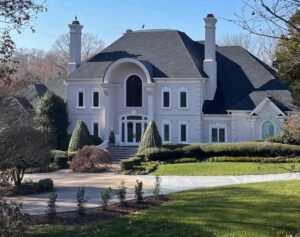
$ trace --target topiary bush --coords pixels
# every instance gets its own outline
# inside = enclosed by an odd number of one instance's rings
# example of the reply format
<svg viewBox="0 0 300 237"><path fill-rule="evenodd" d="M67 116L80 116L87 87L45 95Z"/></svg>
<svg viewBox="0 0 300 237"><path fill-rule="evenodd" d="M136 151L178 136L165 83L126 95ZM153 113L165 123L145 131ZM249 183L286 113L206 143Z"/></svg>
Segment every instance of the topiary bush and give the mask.
<svg viewBox="0 0 300 237"><path fill-rule="evenodd" d="M51 160L54 164L54 165L60 169L64 169L68 168L68 152L64 151L56 150L52 150L51 153Z"/></svg>
<svg viewBox="0 0 300 237"><path fill-rule="evenodd" d="M148 148L160 148L162 144L162 140L158 130L155 122L153 121L151 121L148 125L142 136L138 151L139 154L143 152L142 151Z"/></svg>
<svg viewBox="0 0 300 237"><path fill-rule="evenodd" d="M43 179L39 180L36 184L35 182L36 190L39 192L48 192L53 191L54 187L54 184L52 179L46 178L47 179Z"/></svg>
<svg viewBox="0 0 300 237"><path fill-rule="evenodd" d="M121 171L125 171L132 170L134 167L135 166L141 165L142 159L139 157L132 157L134 158L125 159L120 161L120 163Z"/></svg>
<svg viewBox="0 0 300 237"><path fill-rule="evenodd" d="M78 121L75 127L71 137L68 149L68 152L72 152L80 150L82 148L87 145L91 145L92 143L91 135L90 134L87 127L84 122L80 120L81 121Z"/></svg>
<svg viewBox="0 0 300 237"><path fill-rule="evenodd" d="M113 130L111 130L109 138L109 144L114 145L115 143L115 135Z"/></svg>
<svg viewBox="0 0 300 237"><path fill-rule="evenodd" d="M101 138L97 136L93 135L90 136L91 141L91 145L97 146L101 144L103 142Z"/></svg>
<svg viewBox="0 0 300 237"><path fill-rule="evenodd" d="M94 146L85 146L80 150L78 151L72 160L70 168L74 171L79 172L96 172L103 171L109 168L110 168L111 162L111 158L109 154L109 153L102 149L100 149Z"/></svg>

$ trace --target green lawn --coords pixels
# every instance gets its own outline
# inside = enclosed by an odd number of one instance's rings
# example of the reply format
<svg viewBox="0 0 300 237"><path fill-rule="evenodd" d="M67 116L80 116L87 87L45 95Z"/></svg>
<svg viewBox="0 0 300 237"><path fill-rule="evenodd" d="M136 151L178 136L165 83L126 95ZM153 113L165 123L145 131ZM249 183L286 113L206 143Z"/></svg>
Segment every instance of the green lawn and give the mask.
<svg viewBox="0 0 300 237"><path fill-rule="evenodd" d="M77 237L81 236L98 237L119 237L117 236L136 237L144 236L151 237L187 237L197 237L201 236L206 237L266 237L287 236L279 233L286 232L291 234L300 233L300 181L276 182L242 185L237 185L178 193L169 195L171 200L162 206L149 209L126 217L78 227L49 226L43 227L35 227L26 235L27 237L40 236L62 236L66 237L71 236Z"/></svg>
<svg viewBox="0 0 300 237"><path fill-rule="evenodd" d="M287 163L269 164L265 164L250 162L199 162L195 163L191 163L169 164L159 165L156 171L151 174L158 175L246 175L261 174L282 173L289 172L285 168L290 169L293 164L297 170L300 170L300 163L295 164Z"/></svg>

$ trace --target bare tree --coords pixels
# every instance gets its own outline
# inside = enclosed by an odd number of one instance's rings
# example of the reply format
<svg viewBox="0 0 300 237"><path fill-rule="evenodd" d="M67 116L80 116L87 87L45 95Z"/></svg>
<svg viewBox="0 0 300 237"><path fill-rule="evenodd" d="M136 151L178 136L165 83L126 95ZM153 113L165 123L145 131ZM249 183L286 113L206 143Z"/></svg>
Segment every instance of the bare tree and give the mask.
<svg viewBox="0 0 300 237"><path fill-rule="evenodd" d="M223 38L218 43L222 46L240 46L242 47L260 59L264 62L269 65L272 65L273 59L274 61L275 48L277 44L277 40L269 38L262 37L249 34L227 34L223 36Z"/></svg>
<svg viewBox="0 0 300 237"><path fill-rule="evenodd" d="M39 2L35 0L17 0L19 1L11 0L1 0L0 3L0 65L1 63L0 72L0 79L5 82L5 85L9 85L11 81L9 76L15 72L15 68L11 65L15 63L12 60L15 49L15 44L11 36L11 32L16 31L20 33L26 28L30 28L32 32L34 32L34 28L30 23L31 20L36 17L38 13L45 11L46 9L44 5L45 2ZM5 90L0 91L4 92Z"/></svg>
<svg viewBox="0 0 300 237"><path fill-rule="evenodd" d="M243 4L242 11L243 12L235 14L235 19L228 19L237 24L250 33L261 36L276 39L280 39L288 34L289 27L290 28L297 32L300 32L300 27L297 23L290 20L292 15L299 9L300 5L300 0L242 0ZM292 38L287 40L293 40Z"/></svg>
<svg viewBox="0 0 300 237"><path fill-rule="evenodd" d="M52 47L51 52L57 56L56 66L64 70L66 70L67 66L69 62L69 47L70 41L69 34L66 33L59 36L57 40L55 42ZM82 61L85 61L94 55L100 52L104 47L104 42L95 35L90 33L83 33L82 38L82 56L81 54Z"/></svg>

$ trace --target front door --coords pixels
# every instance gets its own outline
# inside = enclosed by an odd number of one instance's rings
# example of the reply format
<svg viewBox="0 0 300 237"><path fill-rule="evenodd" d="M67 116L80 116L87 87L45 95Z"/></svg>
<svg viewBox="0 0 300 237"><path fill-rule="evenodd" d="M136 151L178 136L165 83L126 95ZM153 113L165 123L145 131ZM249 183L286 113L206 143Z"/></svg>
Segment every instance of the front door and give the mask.
<svg viewBox="0 0 300 237"><path fill-rule="evenodd" d="M147 124L147 119L146 117L138 116L125 116L121 118L121 130L122 144L126 146L138 146L141 140L142 133L145 128L146 128Z"/></svg>

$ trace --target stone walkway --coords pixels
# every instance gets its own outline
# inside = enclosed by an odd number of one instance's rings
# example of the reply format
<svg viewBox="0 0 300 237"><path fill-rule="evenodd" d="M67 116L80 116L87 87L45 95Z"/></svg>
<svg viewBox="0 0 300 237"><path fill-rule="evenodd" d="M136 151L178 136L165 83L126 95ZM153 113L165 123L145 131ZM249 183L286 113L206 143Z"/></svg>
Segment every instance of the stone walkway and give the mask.
<svg viewBox="0 0 300 237"><path fill-rule="evenodd" d="M44 178L49 178L53 179L58 194L57 205L57 211L60 212L71 211L76 209L76 204L75 200L78 187L84 186L86 190L86 194L89 198L87 207L90 208L99 206L100 198L100 191L109 186L115 190L119 185L122 180L124 180L128 189L127 199L134 199L134 186L137 179L142 181L144 186L144 191L146 196L152 195L152 192L155 181L155 177L150 175L142 176L131 176L109 173L86 174L78 173L74 173L69 170L62 170L56 172L25 175L24 179L30 179L34 181ZM291 174L254 175L234 176L162 176L161 191L165 194L194 189L221 186L235 184L285 180L300 180L300 174L295 173ZM23 207L24 211L32 215L40 214L44 214L47 204L49 193L41 194L26 196L10 198L19 202L23 202ZM112 202L117 202L116 197L113 197Z"/></svg>

